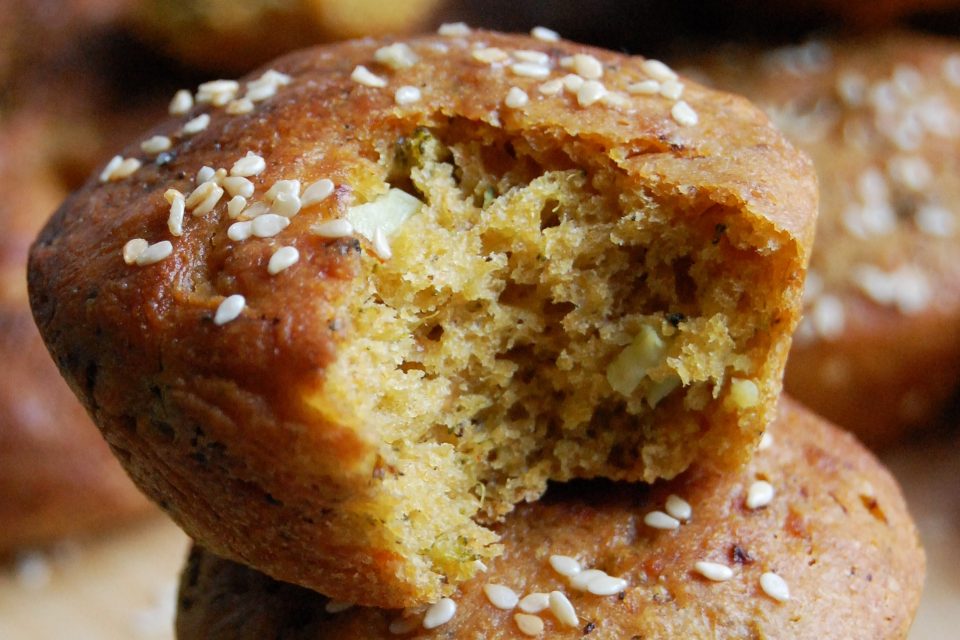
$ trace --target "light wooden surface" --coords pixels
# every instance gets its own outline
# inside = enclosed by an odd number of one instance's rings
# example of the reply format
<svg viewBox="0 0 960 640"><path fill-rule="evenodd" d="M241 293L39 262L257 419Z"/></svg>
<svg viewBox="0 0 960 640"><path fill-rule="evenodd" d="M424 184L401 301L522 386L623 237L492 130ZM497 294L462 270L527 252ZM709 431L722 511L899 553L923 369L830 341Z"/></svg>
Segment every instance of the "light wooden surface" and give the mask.
<svg viewBox="0 0 960 640"><path fill-rule="evenodd" d="M171 524L159 518L97 540L84 541L37 556L26 556L16 565L0 570L0 640L171 640L176 581L188 544L185 536ZM900 479L912 511L919 523L928 555L928 579L921 607L909 640L937 640L960 637L960 451L960 437L932 439L896 450L882 457Z"/></svg>

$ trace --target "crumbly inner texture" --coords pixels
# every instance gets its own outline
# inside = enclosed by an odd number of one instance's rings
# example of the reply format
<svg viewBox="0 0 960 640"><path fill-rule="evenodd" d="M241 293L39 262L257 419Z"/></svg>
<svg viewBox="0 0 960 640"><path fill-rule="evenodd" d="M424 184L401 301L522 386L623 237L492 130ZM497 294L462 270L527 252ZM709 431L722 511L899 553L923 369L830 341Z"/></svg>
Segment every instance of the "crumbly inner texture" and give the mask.
<svg viewBox="0 0 960 640"><path fill-rule="evenodd" d="M375 201L391 189L400 189L424 203L388 237L393 257L383 261L366 249L337 361L327 372L323 394L340 422L363 424L377 432L384 443L369 501L355 507L383 524L377 530L422 568L458 581L476 571L473 561L496 554L496 535L482 526L506 514L515 502L538 498L548 481L595 476L647 481L680 473L703 449L706 428L735 427L760 404L756 366L771 343L768 328L776 314L760 298L778 275L743 241L753 233L733 211L695 196L654 196L655 191L622 186L623 174L610 165L585 167L572 151L456 119L440 129L419 128L382 152L383 181L358 201Z"/></svg>

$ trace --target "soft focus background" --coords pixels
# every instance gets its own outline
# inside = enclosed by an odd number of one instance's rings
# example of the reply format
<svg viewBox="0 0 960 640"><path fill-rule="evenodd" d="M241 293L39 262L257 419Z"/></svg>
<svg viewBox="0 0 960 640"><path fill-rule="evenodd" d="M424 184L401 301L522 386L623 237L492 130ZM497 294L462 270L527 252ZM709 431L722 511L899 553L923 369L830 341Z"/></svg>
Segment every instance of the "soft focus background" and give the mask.
<svg viewBox="0 0 960 640"><path fill-rule="evenodd" d="M214 78L234 78L288 49L343 38L434 29L443 22L464 21L473 26L525 32L538 25L550 26L564 37L677 63L710 57L729 41L769 49L820 39L883 34L894 27L955 39L960 54L960 0L686 0L595 0L591 2L516 0L407 0L0 0L0 186L6 187L0 208L5 233L0 235L0 357L11 370L0 372L0 401L0 639L171 639L176 580L188 543L181 532L136 497L105 458L105 447L77 407L63 408L70 395L51 367L15 355L38 349L39 339L28 325L23 263L29 241L59 202L127 142L164 114L174 91ZM940 387L952 393L875 445L900 482L921 530L928 557L928 584L910 640L956 637L960 624L960 435L954 374L920 369L909 374L919 379L947 375ZM845 424L869 439L870 424ZM949 162L957 162L960 149L948 150ZM960 219L960 201L947 203Z"/></svg>

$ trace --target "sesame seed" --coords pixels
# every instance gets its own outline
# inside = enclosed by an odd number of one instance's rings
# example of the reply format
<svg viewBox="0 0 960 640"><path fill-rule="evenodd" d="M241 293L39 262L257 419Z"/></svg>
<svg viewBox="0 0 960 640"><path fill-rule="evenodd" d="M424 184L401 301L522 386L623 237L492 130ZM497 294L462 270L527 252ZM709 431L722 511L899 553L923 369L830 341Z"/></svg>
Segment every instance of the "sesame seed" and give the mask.
<svg viewBox="0 0 960 640"><path fill-rule="evenodd" d="M850 107L858 107L862 106L866 97L867 89L868 85L867 80L862 74L853 72L845 72L838 77L836 89L841 98L846 105Z"/></svg>
<svg viewBox="0 0 960 640"><path fill-rule="evenodd" d="M593 595L606 596L617 594L625 590L628 585L627 581L621 578L612 577L608 575L604 575L596 578L590 581L587 586L587 591Z"/></svg>
<svg viewBox="0 0 960 640"><path fill-rule="evenodd" d="M549 559L549 563L554 570L561 575L568 577L573 576L580 573L582 569L578 561L570 556L560 555L551 555Z"/></svg>
<svg viewBox="0 0 960 640"><path fill-rule="evenodd" d="M270 212L270 206L265 202L259 201L251 204L244 210L241 213L240 217L244 219L251 220L262 215Z"/></svg>
<svg viewBox="0 0 960 640"><path fill-rule="evenodd" d="M912 190L919 191L928 186L933 181L933 173L931 168L924 158L917 156L909 156L899 155L890 159L887 166L887 172L895 181Z"/></svg>
<svg viewBox="0 0 960 640"><path fill-rule="evenodd" d="M910 265L906 265L891 272L887 272L873 265L862 265L854 268L852 280L871 300L882 305L894 306L902 313L909 315L924 310L932 299L933 293L928 277L919 269Z"/></svg>
<svg viewBox="0 0 960 640"><path fill-rule="evenodd" d="M381 228L377 227L374 232L373 239L373 248L376 254L383 260L389 260L392 256L392 252L389 243L385 234Z"/></svg>
<svg viewBox="0 0 960 640"><path fill-rule="evenodd" d="M387 81L384 79L374 74L362 65L357 65L351 75L351 79L358 83L366 86L379 88L387 86Z"/></svg>
<svg viewBox="0 0 960 640"><path fill-rule="evenodd" d="M245 156L235 162L230 170L230 175L238 177L249 177L257 175L263 171L266 167L265 159L249 151Z"/></svg>
<svg viewBox="0 0 960 640"><path fill-rule="evenodd" d="M137 259L147 248L149 244L147 240L140 238L136 238L128 241L124 246L122 250L122 254L124 262L129 265L136 263Z"/></svg>
<svg viewBox="0 0 960 640"><path fill-rule="evenodd" d="M14 570L18 586L31 591L37 591L45 588L50 584L53 573L50 563L42 553L34 551L17 554Z"/></svg>
<svg viewBox="0 0 960 640"><path fill-rule="evenodd" d="M569 582L571 588L577 591L586 591L589 585L594 580L608 575L604 571L597 569L588 569L582 571L579 573L570 577Z"/></svg>
<svg viewBox="0 0 960 640"><path fill-rule="evenodd" d="M514 615L514 620L520 632L528 636L540 636L544 630L544 622L539 616L523 613L518 613Z"/></svg>
<svg viewBox="0 0 960 640"><path fill-rule="evenodd" d="M485 572L489 569L483 562L478 559L472 562L476 572Z"/></svg>
<svg viewBox="0 0 960 640"><path fill-rule="evenodd" d="M595 80L586 80L577 92L577 100L579 105L583 107L589 106L602 99L607 94L607 90L603 84Z"/></svg>
<svg viewBox="0 0 960 640"><path fill-rule="evenodd" d="M158 262L166 258L172 254L173 248L170 241L164 240L148 246L141 252L137 256L135 261L138 266L147 266Z"/></svg>
<svg viewBox="0 0 960 640"><path fill-rule="evenodd" d="M559 41L560 37L558 33L546 27L540 26L536 26L530 32L533 38L546 42L555 42Z"/></svg>
<svg viewBox="0 0 960 640"><path fill-rule="evenodd" d="M669 80L677 80L677 74L665 64L659 60L651 59L641 62L641 67L646 74L655 80L662 82Z"/></svg>
<svg viewBox="0 0 960 640"><path fill-rule="evenodd" d="M773 500L775 493L773 486L767 481L760 480L752 483L749 488L746 500L746 506L750 509L756 509L768 506Z"/></svg>
<svg viewBox="0 0 960 640"><path fill-rule="evenodd" d="M549 607L549 594L541 592L533 592L524 597L519 601L518 606L521 610L527 613L539 613Z"/></svg>
<svg viewBox="0 0 960 640"><path fill-rule="evenodd" d="M253 194L255 189L253 183L246 178L239 176L230 176L223 179L222 184L227 193L233 196L242 196L249 199Z"/></svg>
<svg viewBox="0 0 960 640"><path fill-rule="evenodd" d="M595 80L601 78L603 74L603 65L598 59L591 55L587 54L577 54L573 56L573 69L576 74L588 80L592 79Z"/></svg>
<svg viewBox="0 0 960 640"><path fill-rule="evenodd" d="M438 28L437 33L442 36L468 36L471 32L470 28L463 22L456 22L454 23L444 23Z"/></svg>
<svg viewBox="0 0 960 640"><path fill-rule="evenodd" d="M692 516L692 508L688 502L675 494L671 494L667 499L665 505L665 509L668 514L679 521L688 521Z"/></svg>
<svg viewBox="0 0 960 640"><path fill-rule="evenodd" d="M280 215L272 213L268 213L257 217L252 220L252 234L257 237L262 238L267 238L275 236L287 227L290 223L290 219Z"/></svg>
<svg viewBox="0 0 960 640"><path fill-rule="evenodd" d="M548 66L526 62L519 62L511 65L510 69L515 75L525 77L542 80L547 78L551 72Z"/></svg>
<svg viewBox="0 0 960 640"><path fill-rule="evenodd" d="M265 72L258 78L247 83L246 88L245 98L253 102L257 102L265 100L275 95L279 87L287 85L291 83L292 79L289 75L270 69Z"/></svg>
<svg viewBox="0 0 960 640"><path fill-rule="evenodd" d="M764 572L760 578L760 585L765 594L780 602L787 602L790 598L790 594L788 584L780 576L772 572Z"/></svg>
<svg viewBox="0 0 960 640"><path fill-rule="evenodd" d="M694 566L697 572L706 578L712 581L726 581L733 577L733 570L724 564L706 561L697 561Z"/></svg>
<svg viewBox="0 0 960 640"><path fill-rule="evenodd" d="M221 79L207 82L199 85L196 97L196 103L209 103L214 106L221 107L225 105L234 98L239 89L239 83L234 80L225 80Z"/></svg>
<svg viewBox="0 0 960 640"><path fill-rule="evenodd" d="M629 98L621 92L609 91L602 96L601 100L603 103L617 108L624 108L629 106L630 102Z"/></svg>
<svg viewBox="0 0 960 640"><path fill-rule="evenodd" d="M353 603L335 600L329 600L325 605L325 610L327 613L336 614L347 610L355 606Z"/></svg>
<svg viewBox="0 0 960 640"><path fill-rule="evenodd" d="M216 171L213 167L207 166L203 166L197 173L195 179L196 183L199 184L213 180L216 175Z"/></svg>
<svg viewBox="0 0 960 640"><path fill-rule="evenodd" d="M285 217L293 217L298 213L302 205L299 196L300 188L300 184L299 180L294 179L292 180L279 180L275 182L265 194L266 198L272 202L272 211Z"/></svg>
<svg viewBox="0 0 960 640"><path fill-rule="evenodd" d="M478 61L487 64L492 64L504 62L509 59L509 55L501 49L494 47L484 47L472 51L472 57Z"/></svg>
<svg viewBox="0 0 960 640"><path fill-rule="evenodd" d="M696 112L687 102L680 100L674 104L671 110L671 114L674 120L679 124L683 126L693 126L697 124L699 119Z"/></svg>
<svg viewBox="0 0 960 640"><path fill-rule="evenodd" d="M654 95L659 93L661 89L661 84L658 80L648 79L628 85L627 90L630 94L650 95Z"/></svg>
<svg viewBox="0 0 960 640"><path fill-rule="evenodd" d="M513 52L514 57L521 62L525 62L543 66L549 65L550 60L550 56L546 53L536 50L517 50Z"/></svg>
<svg viewBox="0 0 960 640"><path fill-rule="evenodd" d="M299 252L294 246L285 246L276 250L271 257L268 263L268 274L275 275L296 264L299 260Z"/></svg>
<svg viewBox="0 0 960 640"><path fill-rule="evenodd" d="M954 54L949 56L944 60L942 70L945 78L949 84L956 87L960 87L960 54Z"/></svg>
<svg viewBox="0 0 960 640"><path fill-rule="evenodd" d="M324 178L317 181L308 186L304 191L301 200L303 206L309 206L320 202L324 200L332 194L334 190L334 185L332 181Z"/></svg>
<svg viewBox="0 0 960 640"><path fill-rule="evenodd" d="M503 585L489 583L484 585L483 590L491 604L499 609L506 610L510 610L517 606L520 597L510 588Z"/></svg>
<svg viewBox="0 0 960 640"><path fill-rule="evenodd" d="M252 237L252 221L241 221L231 224L228 228L227 235L230 240L237 241L242 241Z"/></svg>
<svg viewBox="0 0 960 640"><path fill-rule="evenodd" d="M224 194L224 189L218 185L213 180L201 183L186 199L185 204L186 209L191 210L193 216L201 216L211 212Z"/></svg>
<svg viewBox="0 0 960 640"><path fill-rule="evenodd" d="M762 435L757 447L757 451L761 451L769 449L773 444L774 440L772 435L768 432L765 431Z"/></svg>
<svg viewBox="0 0 960 640"><path fill-rule="evenodd" d="M247 199L240 195L235 195L227 204L228 217L234 219L240 216L240 215L247 206Z"/></svg>
<svg viewBox="0 0 960 640"><path fill-rule="evenodd" d="M529 102L529 98L526 92L515 86L510 88L505 98L504 103L506 106L512 109L518 109L526 106Z"/></svg>
<svg viewBox="0 0 960 640"><path fill-rule="evenodd" d="M736 377L732 377L730 385L730 400L737 409L749 409L757 406L760 402L760 391L756 384L753 380Z"/></svg>
<svg viewBox="0 0 960 640"><path fill-rule="evenodd" d="M836 338L843 332L845 325L845 309L842 301L834 295L824 294L815 303L809 314L810 322L817 335L828 340Z"/></svg>
<svg viewBox="0 0 960 640"><path fill-rule="evenodd" d="M374 54L375 61L396 70L412 67L418 61L418 57L406 43L399 42L379 48Z"/></svg>
<svg viewBox="0 0 960 640"><path fill-rule="evenodd" d="M574 64L574 56L564 56L559 59L559 66L566 69L572 69Z"/></svg>
<svg viewBox="0 0 960 640"><path fill-rule="evenodd" d="M171 148L172 142L168 136L156 135L140 143L140 147L143 152L152 155L158 154Z"/></svg>
<svg viewBox="0 0 960 640"><path fill-rule="evenodd" d="M187 89L181 89L175 93L168 107L168 113L171 115L184 115L192 109L194 102L192 94Z"/></svg>
<svg viewBox="0 0 960 640"><path fill-rule="evenodd" d="M549 602L550 610L559 622L568 626L576 627L580 624L574 608L572 604L569 600L562 592L556 591L552 591L549 595Z"/></svg>
<svg viewBox="0 0 960 640"><path fill-rule="evenodd" d="M400 635L410 633L420 626L421 621L418 617L412 616L405 616L394 619L389 626L389 633L396 635Z"/></svg>
<svg viewBox="0 0 960 640"><path fill-rule="evenodd" d="M255 107L253 101L247 97L231 100L227 105L225 110L228 115L239 115L251 113Z"/></svg>
<svg viewBox="0 0 960 640"><path fill-rule="evenodd" d="M644 518L644 522L646 525L656 529L667 530L677 529L680 525L680 522L676 519L660 511L655 510L646 514Z"/></svg>
<svg viewBox="0 0 960 640"><path fill-rule="evenodd" d="M101 182L116 181L128 177L138 170L142 165L141 161L135 158L128 158L124 159L122 156L118 155L112 158L101 173L99 178Z"/></svg>
<svg viewBox="0 0 960 640"><path fill-rule="evenodd" d="M421 100L422 96L420 89L414 86L406 85L397 89L394 96L396 104L403 106L419 102Z"/></svg>
<svg viewBox="0 0 960 640"><path fill-rule="evenodd" d="M927 204L923 204L917 210L915 216L914 221L920 231L927 235L935 237L949 237L954 234L956 225L954 214L949 210L942 206Z"/></svg>
<svg viewBox="0 0 960 640"><path fill-rule="evenodd" d="M564 87L562 79L554 79L541 84L538 88L539 92L544 95L554 95L562 91Z"/></svg>
<svg viewBox="0 0 960 640"><path fill-rule="evenodd" d="M353 226L347 219L337 219L323 222L316 224L311 227L311 232L315 235L328 238L339 238L352 236L354 232Z"/></svg>
<svg viewBox="0 0 960 640"><path fill-rule="evenodd" d="M185 208L185 199L182 193L171 189L167 192L174 191L170 205L167 225L171 235L178 237L182 235L183 231L183 224Z"/></svg>
<svg viewBox="0 0 960 640"><path fill-rule="evenodd" d="M209 114L203 113L185 123L182 129L182 133L186 135L193 135L207 128L211 119Z"/></svg>
<svg viewBox="0 0 960 640"><path fill-rule="evenodd" d="M109 161L99 176L100 182L106 182L113 179L114 172L119 168L123 161L123 157L119 155L116 155Z"/></svg>
<svg viewBox="0 0 960 640"><path fill-rule="evenodd" d="M245 307L246 303L244 296L238 294L234 294L227 297L221 301L216 310L213 321L218 326L223 325L238 318Z"/></svg>
<svg viewBox="0 0 960 640"><path fill-rule="evenodd" d="M568 74L561 79L566 90L575 93L582 87L585 82L583 78L575 74Z"/></svg>
<svg viewBox="0 0 960 640"><path fill-rule="evenodd" d="M427 630L433 629L447 623L452 619L456 612L457 606L455 602L449 598L441 598L438 602L430 606L427 610L424 617L422 625Z"/></svg>
<svg viewBox="0 0 960 640"><path fill-rule="evenodd" d="M670 79L663 82L660 87L659 92L663 97L673 100L678 100L682 95L685 87L682 83L676 80Z"/></svg>

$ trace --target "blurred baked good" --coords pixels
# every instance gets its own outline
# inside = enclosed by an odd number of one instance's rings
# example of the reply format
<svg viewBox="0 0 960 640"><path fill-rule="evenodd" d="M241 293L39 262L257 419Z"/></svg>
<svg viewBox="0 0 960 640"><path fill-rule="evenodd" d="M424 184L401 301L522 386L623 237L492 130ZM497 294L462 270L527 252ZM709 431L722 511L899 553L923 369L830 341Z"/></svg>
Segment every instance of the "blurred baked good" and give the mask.
<svg viewBox="0 0 960 640"><path fill-rule="evenodd" d="M786 374L785 389L817 412L850 429L871 445L890 443L909 428L934 421L958 386L960 375L960 107L960 42L906 33L887 33L859 40L812 42L799 47L764 52L731 48L698 61L698 69L716 86L743 94L765 109L789 139L813 158L821 184L821 214L806 288L805 317L795 339Z"/></svg>
<svg viewBox="0 0 960 640"><path fill-rule="evenodd" d="M779 419L770 426L771 444L740 472L719 474L695 468L675 480L650 487L599 482L554 486L538 503L521 505L497 528L505 548L504 555L490 562L488 570L460 587L450 599L456 606L451 618L429 632L422 622L444 621L450 605L436 605L425 619L423 607L405 612L353 607L268 577L195 548L182 575L177 624L179 640L281 638L291 639L424 637L451 638L522 638L531 635L555 638L713 638L781 637L800 639L839 638L878 640L905 638L919 600L924 575L924 555L898 487L884 468L851 437L784 397ZM542 608L546 594L561 591L572 606L565 616L560 605ZM674 528L658 529L646 523L658 512L659 525Z"/></svg>
<svg viewBox="0 0 960 640"><path fill-rule="evenodd" d="M675 476L693 461L730 469L746 460L773 415L815 219L815 188L811 167L747 101L686 84L660 63L556 41L552 34L507 36L454 25L410 42L364 40L297 53L239 83L216 81L176 97L172 117L123 150L61 208L32 249L31 290L36 318L58 363L137 482L200 543L224 556L343 599L385 606L407 606L433 598L476 573L476 562L499 554L496 535L483 526L544 491L547 481L596 476L635 480Z"/></svg>

